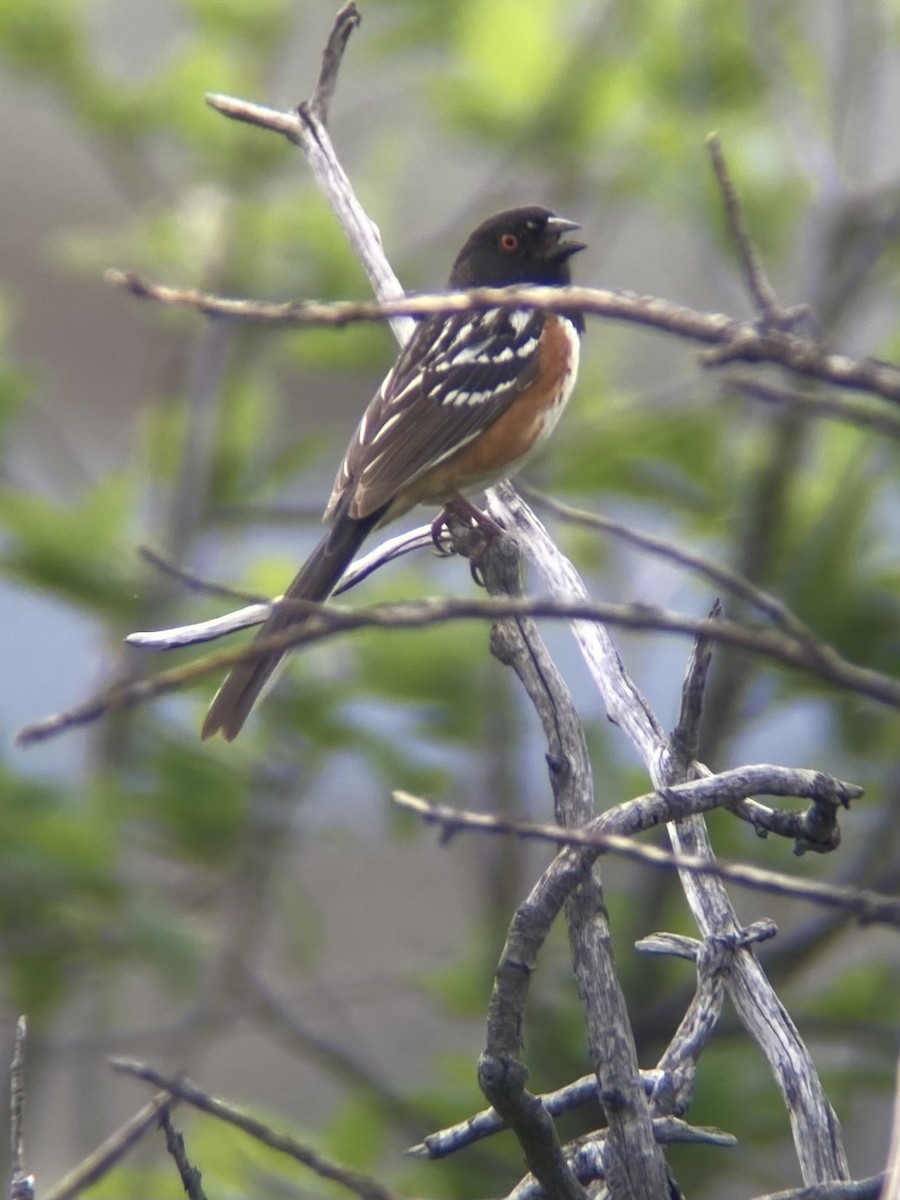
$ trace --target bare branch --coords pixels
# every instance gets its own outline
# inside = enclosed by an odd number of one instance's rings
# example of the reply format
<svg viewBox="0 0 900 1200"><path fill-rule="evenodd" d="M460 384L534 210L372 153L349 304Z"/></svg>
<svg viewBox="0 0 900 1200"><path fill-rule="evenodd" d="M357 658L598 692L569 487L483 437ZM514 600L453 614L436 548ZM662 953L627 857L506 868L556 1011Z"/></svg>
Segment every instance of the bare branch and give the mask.
<svg viewBox="0 0 900 1200"><path fill-rule="evenodd" d="M789 1109L795 1149L804 1179L809 1182L848 1177L849 1172L839 1125L818 1078L811 1057L791 1019L754 956L743 950L737 957L727 983L729 995L742 1022L763 1051ZM608 631L601 625L579 621L573 625L573 632L611 718L625 731L639 752L656 787L667 788L684 781L684 771L653 714L628 675ZM492 494L499 520L527 536L527 550L556 598L587 598L584 584L568 560L557 550L541 525L512 489L501 484ZM709 874L680 871L681 884L697 925L704 936L731 936L741 927L722 881ZM676 852L710 861L714 857L705 825L699 816L669 823L668 833ZM710 637L722 625L710 622Z"/></svg>
<svg viewBox="0 0 900 1200"><path fill-rule="evenodd" d="M280 134L302 149L317 185L332 207L355 255L365 270L377 298L382 301L402 297L403 290L383 252L379 232L360 204L334 150L317 97L318 89L309 103L299 106L297 113L285 113L231 97L219 95L207 95L207 103L224 115ZM323 61L319 82L321 88L323 75L329 101L339 63L347 38L354 27L348 5L338 14ZM414 323L406 316L395 316L391 321L392 330L399 343L404 344L411 334Z"/></svg>
<svg viewBox="0 0 900 1200"><path fill-rule="evenodd" d="M208 316L228 317L285 326L343 326L356 322L479 311L495 308L538 308L545 311L579 311L586 315L634 323L716 348L714 356L703 361L712 366L735 361L778 364L800 375L900 402L900 368L871 358L859 359L826 351L818 342L777 328L764 328L720 314L704 313L669 301L625 291L580 287L559 288L548 287L479 288L466 292L398 297L384 302L304 302L270 303L224 298L194 289L181 289L155 284L134 273L111 270L106 272L107 281L140 297L197 310Z"/></svg>
<svg viewBox="0 0 900 1200"><path fill-rule="evenodd" d="M208 620L156 631L138 631L126 636L125 642L143 649L159 651L168 651L191 645L199 645L218 640L239 631L261 625L268 617L281 598L275 600L252 604Z"/></svg>
<svg viewBox="0 0 900 1200"><path fill-rule="evenodd" d="M476 1113L466 1120L426 1136L421 1143L410 1147L405 1153L411 1157L442 1158L507 1128L506 1122L492 1107ZM551 1093L543 1093L538 1098L550 1116L557 1117L597 1101L597 1079L593 1073L582 1077L570 1084ZM655 1072L641 1072L644 1090L649 1092L654 1082Z"/></svg>
<svg viewBox="0 0 900 1200"><path fill-rule="evenodd" d="M398 1200L395 1194L370 1177L340 1166L287 1134L273 1130L266 1124L202 1090L187 1079L166 1076L144 1063L131 1059L110 1059L113 1070L141 1080L161 1089L180 1100L244 1132L264 1145L291 1158L307 1167L320 1177L336 1183L363 1200Z"/></svg>
<svg viewBox="0 0 900 1200"><path fill-rule="evenodd" d="M683 952L681 943L692 942L692 957L697 969L697 984L695 993L688 1008L668 1046L657 1064L657 1080L650 1094L654 1115L671 1114L679 1116L688 1111L693 1096L697 1066L700 1056L710 1039L720 1016L725 995L725 984L732 967L736 948L776 935L777 930L773 922L766 922L764 926L742 931L736 938L722 939L709 938L701 942L665 934L658 934L637 943L637 949L654 953Z"/></svg>
<svg viewBox="0 0 900 1200"><path fill-rule="evenodd" d="M493 1108L480 1111L464 1121L426 1136L422 1142L409 1148L405 1153L411 1157L423 1157L436 1160L447 1156L506 1129L507 1125ZM584 1076L553 1092L540 1094L539 1100L550 1116L557 1117L597 1102L597 1081L594 1074ZM733 1146L737 1141L732 1135L706 1127L682 1127L692 1132L683 1136L669 1136L670 1127L667 1122L656 1120L653 1124L654 1138L660 1142L687 1140L705 1141L709 1144ZM642 1085L648 1096L661 1076L658 1070L641 1071Z"/></svg>
<svg viewBox="0 0 900 1200"><path fill-rule="evenodd" d="M573 1140L564 1147L566 1158L579 1181L585 1185L606 1179L605 1165L607 1142L607 1135L604 1129ZM653 1119L652 1126L655 1140L661 1144L697 1144L726 1148L734 1147L738 1141L733 1136L713 1127L692 1126L674 1116ZM505 1200L542 1200L542 1189L533 1176L527 1175L509 1194ZM599 1193L592 1189L592 1195L604 1200L615 1193L608 1183L603 1192ZM665 1196L672 1197L682 1195L671 1184L671 1176L667 1182Z"/></svg>
<svg viewBox="0 0 900 1200"><path fill-rule="evenodd" d="M553 1121L538 1098L526 1090L527 1070L514 1054L502 1052L499 1046L491 1046L489 1038L488 1050L478 1060L478 1079L482 1090L495 1110L514 1131L533 1175L549 1200L587 1200L587 1195L566 1160L558 1139ZM496 1018L497 1008L494 1002L497 992L496 985L490 1011ZM501 979L502 966L498 971L498 984ZM489 1030L492 1023L489 1013Z"/></svg>

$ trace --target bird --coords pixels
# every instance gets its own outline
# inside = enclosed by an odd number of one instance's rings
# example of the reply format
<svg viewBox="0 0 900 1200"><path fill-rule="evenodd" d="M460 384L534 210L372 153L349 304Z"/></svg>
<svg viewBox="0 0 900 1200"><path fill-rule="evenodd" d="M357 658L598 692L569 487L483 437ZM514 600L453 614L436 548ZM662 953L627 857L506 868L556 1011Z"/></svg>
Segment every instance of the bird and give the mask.
<svg viewBox="0 0 900 1200"><path fill-rule="evenodd" d="M434 315L421 319L363 414L341 462L323 518L329 528L286 591L282 600L320 602L328 598L369 533L422 503L474 508L465 496L511 477L550 435L571 395L577 373L584 320L579 312L553 313L532 309L492 308L486 310ZM571 281L570 260L586 244L564 237L581 226L537 204L507 209L488 217L470 234L456 258L449 277L450 290L517 285L567 286ZM235 739L286 650L263 650L234 666L214 698L201 728L204 741L219 731L228 742ZM303 623L305 618L297 605L279 604L260 628L257 641Z"/></svg>

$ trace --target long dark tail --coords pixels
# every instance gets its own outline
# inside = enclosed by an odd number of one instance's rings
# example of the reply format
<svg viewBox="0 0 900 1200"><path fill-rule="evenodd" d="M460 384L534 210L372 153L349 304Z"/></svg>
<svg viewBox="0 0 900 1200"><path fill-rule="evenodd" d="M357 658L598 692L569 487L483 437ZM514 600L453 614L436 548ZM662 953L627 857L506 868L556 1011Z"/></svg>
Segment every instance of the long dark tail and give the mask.
<svg viewBox="0 0 900 1200"><path fill-rule="evenodd" d="M327 599L364 540L382 514L378 512L359 520L340 513L333 526L313 551L285 593L284 600L322 601ZM220 730L225 740L232 741L240 731L262 690L284 655L285 651L270 651L233 668L218 691L204 720L201 737L205 740ZM261 627L256 640L268 637L293 625L302 625L304 618L288 606L279 606Z"/></svg>

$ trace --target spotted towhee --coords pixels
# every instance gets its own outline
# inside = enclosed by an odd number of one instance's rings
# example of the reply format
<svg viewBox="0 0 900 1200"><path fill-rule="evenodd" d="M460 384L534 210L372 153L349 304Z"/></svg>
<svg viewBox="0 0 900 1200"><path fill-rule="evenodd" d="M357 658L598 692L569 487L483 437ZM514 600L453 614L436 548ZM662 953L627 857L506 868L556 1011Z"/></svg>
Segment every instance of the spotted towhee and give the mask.
<svg viewBox="0 0 900 1200"><path fill-rule="evenodd" d="M579 314L562 315L522 309L496 309L423 319L363 415L339 469L324 518L331 526L285 593L284 600L326 600L369 532L421 503L458 503L465 493L510 477L551 433L569 397L576 375L583 322ZM452 289L520 284L563 286L570 282L569 258L585 246L561 237L579 226L537 205L500 212L483 222L469 237L455 261L448 284ZM214 699L201 731L205 739L220 730L227 740L234 739L285 651L264 652L233 668ZM264 639L305 619L288 603L275 609L257 635Z"/></svg>

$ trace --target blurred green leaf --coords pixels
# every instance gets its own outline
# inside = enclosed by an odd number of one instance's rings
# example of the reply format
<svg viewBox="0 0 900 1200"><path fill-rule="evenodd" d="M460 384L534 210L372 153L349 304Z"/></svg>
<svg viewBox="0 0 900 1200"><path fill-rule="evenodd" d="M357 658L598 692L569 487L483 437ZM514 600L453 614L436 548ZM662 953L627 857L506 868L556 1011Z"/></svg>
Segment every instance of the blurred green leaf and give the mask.
<svg viewBox="0 0 900 1200"><path fill-rule="evenodd" d="M211 37L251 42L269 52L276 47L287 32L296 10L293 0L257 0L251 5L245 0L180 0L180 4L205 39Z"/></svg>
<svg viewBox="0 0 900 1200"><path fill-rule="evenodd" d="M168 855L183 856L211 867L229 861L246 830L247 780L239 771L225 765L219 755L199 745L172 739L158 738L147 767L153 773L151 783L138 789L134 800L149 831L162 839Z"/></svg>
<svg viewBox="0 0 900 1200"><path fill-rule="evenodd" d="M0 54L17 71L67 89L81 86L88 71L88 43L82 13L86 6L84 0L34 0L26 6L11 0L0 0Z"/></svg>
<svg viewBox="0 0 900 1200"><path fill-rule="evenodd" d="M136 561L131 552L130 530L133 508L134 480L126 475L110 475L84 491L79 502L63 504L8 488L0 492L0 523L8 535L0 560L8 574L31 587L51 592L86 610L120 619L132 608L134 592L130 568Z"/></svg>

